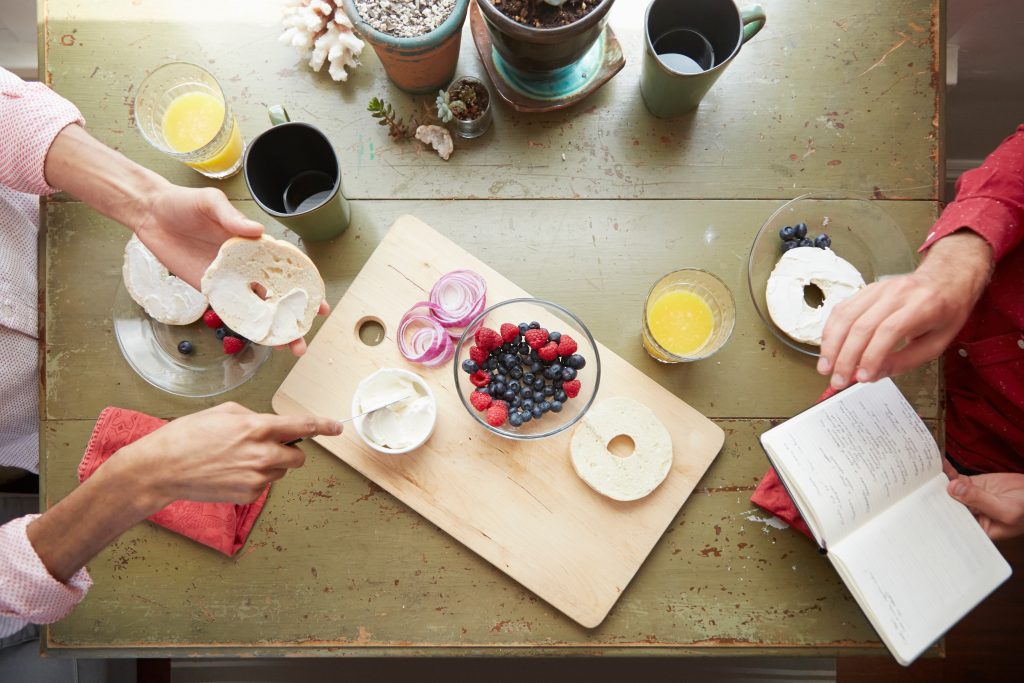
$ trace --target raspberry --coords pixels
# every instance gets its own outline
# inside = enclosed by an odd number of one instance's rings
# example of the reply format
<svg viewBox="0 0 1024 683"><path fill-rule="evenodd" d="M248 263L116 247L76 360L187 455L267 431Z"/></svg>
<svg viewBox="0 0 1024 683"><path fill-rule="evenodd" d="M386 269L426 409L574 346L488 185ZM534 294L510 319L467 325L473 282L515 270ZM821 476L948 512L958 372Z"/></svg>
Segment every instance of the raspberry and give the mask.
<svg viewBox="0 0 1024 683"><path fill-rule="evenodd" d="M574 398L578 395L581 388L581 384L579 380L573 380L568 382L564 382L561 389L565 392L567 397Z"/></svg>
<svg viewBox="0 0 1024 683"><path fill-rule="evenodd" d="M245 347L245 342L239 338L231 336L225 336L223 339L223 349L225 354L234 355L240 352Z"/></svg>
<svg viewBox="0 0 1024 683"><path fill-rule="evenodd" d="M558 356L558 345L554 342L549 342L537 350L538 357L542 360L549 362L555 360Z"/></svg>
<svg viewBox="0 0 1024 683"><path fill-rule="evenodd" d="M486 416L486 420L489 425L496 427L503 425L507 421L508 413L507 404L502 401L496 401L487 409Z"/></svg>
<svg viewBox="0 0 1024 683"><path fill-rule="evenodd" d="M490 381L490 375L487 371L479 370L478 371L470 375L469 379L474 386L481 387L486 386Z"/></svg>
<svg viewBox="0 0 1024 683"><path fill-rule="evenodd" d="M475 334L475 341L479 347L488 352L499 347L502 343L502 339L500 335L492 329L485 327L481 327Z"/></svg>
<svg viewBox="0 0 1024 683"><path fill-rule="evenodd" d="M577 352L577 342L567 335L562 335L559 341L557 349L559 356L570 356Z"/></svg>
<svg viewBox="0 0 1024 683"><path fill-rule="evenodd" d="M478 366L482 366L486 361L488 356L487 351L477 346L472 346L469 351L470 359L477 363Z"/></svg>
<svg viewBox="0 0 1024 683"><path fill-rule="evenodd" d="M507 323L503 323L500 328L500 334L504 342L510 342L517 338L519 334L519 330L518 326Z"/></svg>
<svg viewBox="0 0 1024 683"><path fill-rule="evenodd" d="M492 405L492 397L488 394L479 391L475 391L470 394L470 403L479 411L483 411Z"/></svg>
<svg viewBox="0 0 1024 683"><path fill-rule="evenodd" d="M223 326L224 324L218 314L211 308L204 313L202 319L206 326L210 328L215 329Z"/></svg>
<svg viewBox="0 0 1024 683"><path fill-rule="evenodd" d="M524 336L526 342L530 347L532 349L538 349L543 346L548 342L548 332L544 329L528 329Z"/></svg>

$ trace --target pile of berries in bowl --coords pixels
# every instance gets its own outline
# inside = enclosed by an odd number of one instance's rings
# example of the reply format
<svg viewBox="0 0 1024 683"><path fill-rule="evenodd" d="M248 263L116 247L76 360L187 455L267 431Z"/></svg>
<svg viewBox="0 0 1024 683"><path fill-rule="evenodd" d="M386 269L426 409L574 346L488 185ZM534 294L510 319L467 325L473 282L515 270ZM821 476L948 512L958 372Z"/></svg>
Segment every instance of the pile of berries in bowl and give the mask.
<svg viewBox="0 0 1024 683"><path fill-rule="evenodd" d="M524 440L544 438L561 432L576 423L588 410L596 394L600 378L600 360L594 339L580 319L562 306L539 299L522 298L501 302L483 311L469 326L457 345L454 360L455 381L461 399L470 414L487 429L506 438Z"/></svg>

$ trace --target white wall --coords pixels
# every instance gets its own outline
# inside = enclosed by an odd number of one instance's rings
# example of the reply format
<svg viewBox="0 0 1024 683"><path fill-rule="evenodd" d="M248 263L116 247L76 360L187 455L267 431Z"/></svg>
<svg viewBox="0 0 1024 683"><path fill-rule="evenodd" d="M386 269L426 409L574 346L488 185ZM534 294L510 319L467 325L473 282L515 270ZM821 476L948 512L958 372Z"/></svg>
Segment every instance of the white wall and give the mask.
<svg viewBox="0 0 1024 683"><path fill-rule="evenodd" d="M37 5L36 0L0 0L0 65L24 78L36 79L37 75L36 20Z"/></svg>

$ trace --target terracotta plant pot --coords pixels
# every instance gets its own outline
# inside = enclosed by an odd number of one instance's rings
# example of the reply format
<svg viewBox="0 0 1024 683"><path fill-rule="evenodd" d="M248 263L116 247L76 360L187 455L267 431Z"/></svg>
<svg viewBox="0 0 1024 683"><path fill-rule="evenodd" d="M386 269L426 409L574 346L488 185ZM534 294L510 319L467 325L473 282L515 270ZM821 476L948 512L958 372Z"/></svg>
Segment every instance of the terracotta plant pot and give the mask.
<svg viewBox="0 0 1024 683"><path fill-rule="evenodd" d="M511 67L528 72L551 71L573 63L582 57L597 39L606 22L606 18L614 0L600 0L600 4L588 14L570 25L553 28L536 28L526 26L510 18L495 8L490 0L476 0L480 9L491 37L493 45L503 60Z"/></svg>
<svg viewBox="0 0 1024 683"><path fill-rule="evenodd" d="M461 45L461 32L465 21L469 0L457 0L451 14L433 31L416 37L404 38L393 36L377 30L361 18L353 0L343 0L344 10L351 20L360 36L372 45L390 80L402 90L415 94L435 92L449 83L454 75Z"/></svg>

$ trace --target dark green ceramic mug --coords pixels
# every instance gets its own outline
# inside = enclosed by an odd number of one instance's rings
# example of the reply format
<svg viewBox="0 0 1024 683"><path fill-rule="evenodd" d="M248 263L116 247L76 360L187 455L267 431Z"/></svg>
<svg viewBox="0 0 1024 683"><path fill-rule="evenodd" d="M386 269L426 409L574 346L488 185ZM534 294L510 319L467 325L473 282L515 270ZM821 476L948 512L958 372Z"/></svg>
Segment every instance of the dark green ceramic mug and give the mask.
<svg viewBox="0 0 1024 683"><path fill-rule="evenodd" d="M642 70L641 89L645 104L653 115L663 118L677 116L693 110L738 53L741 47L765 26L766 16L763 7L755 4L738 10L732 0L653 0L645 13L645 52Z"/></svg>
<svg viewBox="0 0 1024 683"><path fill-rule="evenodd" d="M244 159L244 177L251 196L263 210L307 241L329 240L341 234L348 226L350 219L350 206L342 191L340 165L331 143L319 129L303 122L291 122L285 109L277 104L267 109L273 126L250 141Z"/></svg>

